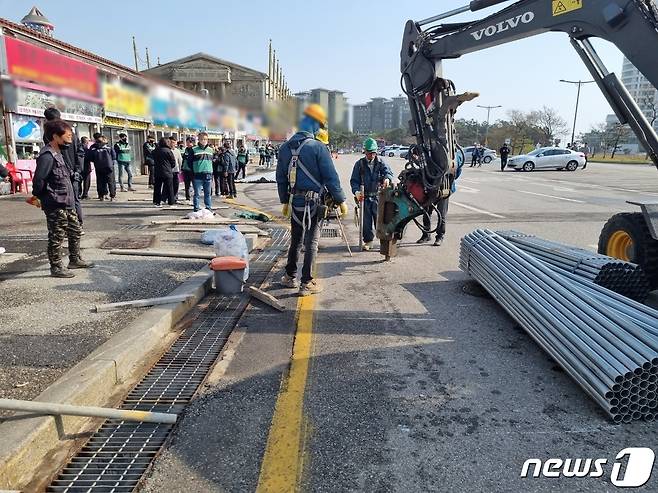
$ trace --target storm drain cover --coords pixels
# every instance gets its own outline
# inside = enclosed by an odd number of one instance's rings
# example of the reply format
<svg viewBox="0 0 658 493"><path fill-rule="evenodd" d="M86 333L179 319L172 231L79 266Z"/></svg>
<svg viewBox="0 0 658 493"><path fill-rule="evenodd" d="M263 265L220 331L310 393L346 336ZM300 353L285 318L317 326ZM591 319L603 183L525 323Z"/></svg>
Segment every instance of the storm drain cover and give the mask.
<svg viewBox="0 0 658 493"><path fill-rule="evenodd" d="M336 228L322 228L321 233L321 237L324 238L339 238L340 236L340 230Z"/></svg>
<svg viewBox="0 0 658 493"><path fill-rule="evenodd" d="M150 247L155 240L155 235L135 235L128 237L111 237L104 240L100 247L102 249L144 249Z"/></svg>

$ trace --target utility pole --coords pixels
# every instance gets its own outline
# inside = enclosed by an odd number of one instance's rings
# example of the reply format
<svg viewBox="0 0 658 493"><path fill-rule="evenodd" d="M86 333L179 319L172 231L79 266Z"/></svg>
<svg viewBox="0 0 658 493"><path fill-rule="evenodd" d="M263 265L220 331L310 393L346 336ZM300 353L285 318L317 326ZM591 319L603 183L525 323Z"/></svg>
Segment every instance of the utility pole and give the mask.
<svg viewBox="0 0 658 493"><path fill-rule="evenodd" d="M477 107L487 109L487 122L485 132L485 143L484 141L485 148L488 144L488 134L490 119L490 113L492 109L500 108L503 106L499 105L493 106L489 106L477 105Z"/></svg>
<svg viewBox="0 0 658 493"><path fill-rule="evenodd" d="M149 69L151 68L148 47L146 47L146 57L147 69Z"/></svg>
<svg viewBox="0 0 658 493"><path fill-rule="evenodd" d="M135 36L132 36L133 52L134 55L135 71L139 71L138 62L137 50Z"/></svg>
<svg viewBox="0 0 658 493"><path fill-rule="evenodd" d="M269 42L268 65L267 93L266 96L268 100L272 100L272 41L270 38Z"/></svg>
<svg viewBox="0 0 658 493"><path fill-rule="evenodd" d="M571 145L573 146L575 138L576 123L577 119L579 105L579 101L581 89L581 86L584 84L594 83L596 81L573 81L565 80L561 79L560 82L572 84L577 84L578 87L577 92L577 96L575 110L571 140Z"/></svg>

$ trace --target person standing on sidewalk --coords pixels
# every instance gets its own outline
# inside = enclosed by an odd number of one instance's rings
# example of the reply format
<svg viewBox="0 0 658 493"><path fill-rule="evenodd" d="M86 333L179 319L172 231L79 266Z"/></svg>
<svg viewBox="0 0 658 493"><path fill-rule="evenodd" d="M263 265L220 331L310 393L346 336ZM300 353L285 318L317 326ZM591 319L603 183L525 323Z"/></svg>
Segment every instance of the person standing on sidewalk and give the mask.
<svg viewBox="0 0 658 493"><path fill-rule="evenodd" d="M128 191L134 191L132 184L133 175L132 170L132 150L125 133L119 133L118 135L120 140L114 145L114 150L117 157L118 169L118 180L121 193L126 191L123 184L123 172L126 171L127 175L127 180Z"/></svg>
<svg viewBox="0 0 658 493"><path fill-rule="evenodd" d="M183 161L182 168L185 190L185 200L188 205L191 205L190 190L193 182L194 176L192 169L194 158L194 154L193 150L195 142L194 137L186 137L186 148L182 151L183 155Z"/></svg>
<svg viewBox="0 0 658 493"><path fill-rule="evenodd" d="M282 285L289 288L299 287L299 295L304 296L322 292L322 287L313 279L312 271L317 253L320 231L319 227L323 208L320 203L320 194L326 189L340 209L342 215L347 214L347 206L338 175L326 146L315 139L316 132L327 125L326 113L319 104L311 104L306 108L299 126L300 130L281 146L276 171L276 176L278 195L283 208L283 216L291 218L291 240L285 273L281 280ZM297 281L297 264L303 240L305 249L300 286Z"/></svg>
<svg viewBox="0 0 658 493"><path fill-rule="evenodd" d="M213 181L215 193L215 196L221 196L227 195L227 190L224 177L224 173L222 157L223 149L222 147L218 147L214 152L213 157Z"/></svg>
<svg viewBox="0 0 658 493"><path fill-rule="evenodd" d="M85 200L89 198L88 194L91 184L91 170L86 168L83 157L83 166L82 175L83 179L82 188L82 194L80 198L81 200ZM85 157L90 145L89 139L86 135L80 138L80 143L84 152Z"/></svg>
<svg viewBox="0 0 658 493"><path fill-rule="evenodd" d="M511 151L511 150L507 143L504 143L502 147L501 147L499 151L501 158L501 172L504 171L507 165L508 158Z"/></svg>
<svg viewBox="0 0 658 493"><path fill-rule="evenodd" d="M51 120L44 123L44 136L49 142L41 151L38 157L33 183L33 195L39 199L42 209L46 215L48 231L48 254L51 276L61 278L70 278L75 276L69 269L92 268L93 264L82 259L80 255L80 242L82 231L75 208L75 196L69 167L65 161L62 153L69 149L73 142L73 134L71 126L62 120ZM68 238L69 261L68 268L64 268L62 262L62 245L65 237Z"/></svg>
<svg viewBox="0 0 658 493"><path fill-rule="evenodd" d="M222 156L222 163L223 173L226 183L226 191L228 198L233 199L237 198L237 193L235 183L235 175L238 170L238 163L236 157L231 148L231 144L225 141L223 145L224 149Z"/></svg>
<svg viewBox="0 0 658 493"><path fill-rule="evenodd" d="M238 169L236 176L237 179L240 179L240 175L242 172L242 179L246 179L246 169L249 162L249 152L245 149L244 145L241 145L238 151L237 157Z"/></svg>
<svg viewBox="0 0 658 493"><path fill-rule="evenodd" d="M192 168L194 175L193 183L194 187L193 207L195 212L200 209L200 197L201 191L203 188L204 200L204 205L206 209L212 211L212 188L213 166L213 149L208 143L208 135L205 131L198 134L198 144L192 148L193 160Z"/></svg>
<svg viewBox="0 0 658 493"><path fill-rule="evenodd" d="M378 192L381 187L388 187L393 179L393 173L388 164L381 160L377 154L378 146L374 139L368 138L363 143L365 156L357 161L354 166L350 181L350 185L357 204L362 204L363 224L363 251L371 250L375 234L378 205ZM360 187L363 186L365 195L361 197Z"/></svg>
<svg viewBox="0 0 658 493"><path fill-rule="evenodd" d="M62 151L63 158L69 169L74 190L75 202L75 210L78 216L79 223L82 226L84 220L82 211L81 200L83 193L82 187L84 166L85 150L74 133L71 145ZM49 107L44 112L44 116L47 121L61 120L61 113L56 107ZM44 135L44 143L47 144L48 142Z"/></svg>
<svg viewBox="0 0 658 493"><path fill-rule="evenodd" d="M149 134L146 141L143 145L143 157L145 166L146 166L149 177L148 180L148 187L153 189L154 179L153 173L154 169L154 164L153 154L157 147L155 143L155 135Z"/></svg>
<svg viewBox="0 0 658 493"><path fill-rule="evenodd" d="M176 137L172 135L170 138L170 147L175 159L176 165L173 169L173 192L174 202L178 204L178 198L180 178L179 178L183 162L182 154L180 148L182 145L182 143L177 141Z"/></svg>
<svg viewBox="0 0 658 493"><path fill-rule="evenodd" d="M116 156L113 149L108 145L107 140L101 133L95 133L93 136L95 140L94 144L88 150L85 157L85 170L90 170L91 163L93 163L96 175L98 197L100 201L104 201L107 197L109 191L109 197L112 202L116 195L116 186L114 176L114 164L116 161Z"/></svg>
<svg viewBox="0 0 658 493"><path fill-rule="evenodd" d="M156 208L162 207L164 200L170 206L174 205L173 184L173 170L176 164L174 155L171 150L170 145L170 139L166 137L162 137L159 142L157 147L153 154L154 162L154 179L153 202Z"/></svg>

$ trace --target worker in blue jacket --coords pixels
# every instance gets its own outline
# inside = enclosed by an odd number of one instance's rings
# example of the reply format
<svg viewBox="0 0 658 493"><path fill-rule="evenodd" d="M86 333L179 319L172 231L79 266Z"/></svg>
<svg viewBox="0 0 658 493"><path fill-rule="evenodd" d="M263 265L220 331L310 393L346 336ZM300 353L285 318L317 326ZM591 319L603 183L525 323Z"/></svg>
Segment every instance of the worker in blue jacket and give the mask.
<svg viewBox="0 0 658 493"><path fill-rule="evenodd" d="M378 192L380 188L389 186L393 179L393 174L390 166L377 156L378 144L373 138L367 138L364 143L365 156L355 163L351 177L350 184L357 204L363 204L361 212L363 216L363 251L371 250L375 234L378 204ZM361 186L364 186L364 196L361 198Z"/></svg>
<svg viewBox="0 0 658 493"><path fill-rule="evenodd" d="M436 231L434 246L441 246L443 242L446 229L446 223L448 210L449 198L448 196L437 201L436 208L440 216ZM431 230L431 216L435 207L428 207L423 217L423 226L424 230L421 237L416 243L420 244L429 242L431 238L429 231ZM457 166L455 172L455 177L451 185L451 195L457 191L456 183L461 175L464 162L464 157L463 152L457 152L456 160Z"/></svg>
<svg viewBox="0 0 658 493"><path fill-rule="evenodd" d="M320 233L319 226L323 208L320 203L320 194L326 189L340 209L341 214L346 214L345 195L341 187L338 175L327 147L315 138L316 133L328 123L324 109L319 104L311 104L306 108L297 133L280 147L276 171L276 178L279 198L283 208L283 215L291 218L291 240L285 274L280 282L286 287L297 288L297 263L303 240L305 249L299 294L303 296L318 293L322 290L320 286L312 276L312 270L316 255Z"/></svg>

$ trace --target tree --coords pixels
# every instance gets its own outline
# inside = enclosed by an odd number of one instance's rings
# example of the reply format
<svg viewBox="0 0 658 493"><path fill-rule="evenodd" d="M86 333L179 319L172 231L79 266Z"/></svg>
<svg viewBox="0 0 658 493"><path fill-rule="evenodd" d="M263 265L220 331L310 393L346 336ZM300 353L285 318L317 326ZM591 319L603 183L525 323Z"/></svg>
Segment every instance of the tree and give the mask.
<svg viewBox="0 0 658 493"><path fill-rule="evenodd" d="M567 122L559 115L555 109L544 106L541 110L531 112L530 115L531 122L541 131L542 137L542 143L545 145L551 145L555 141L557 137L567 134L569 128Z"/></svg>
<svg viewBox="0 0 658 493"><path fill-rule="evenodd" d="M650 124L653 129L654 124L658 117L658 108L656 104L656 98L658 94L654 94L654 97L646 97L644 100L644 104L647 111L647 116ZM646 156L648 160L649 154L647 151Z"/></svg>

